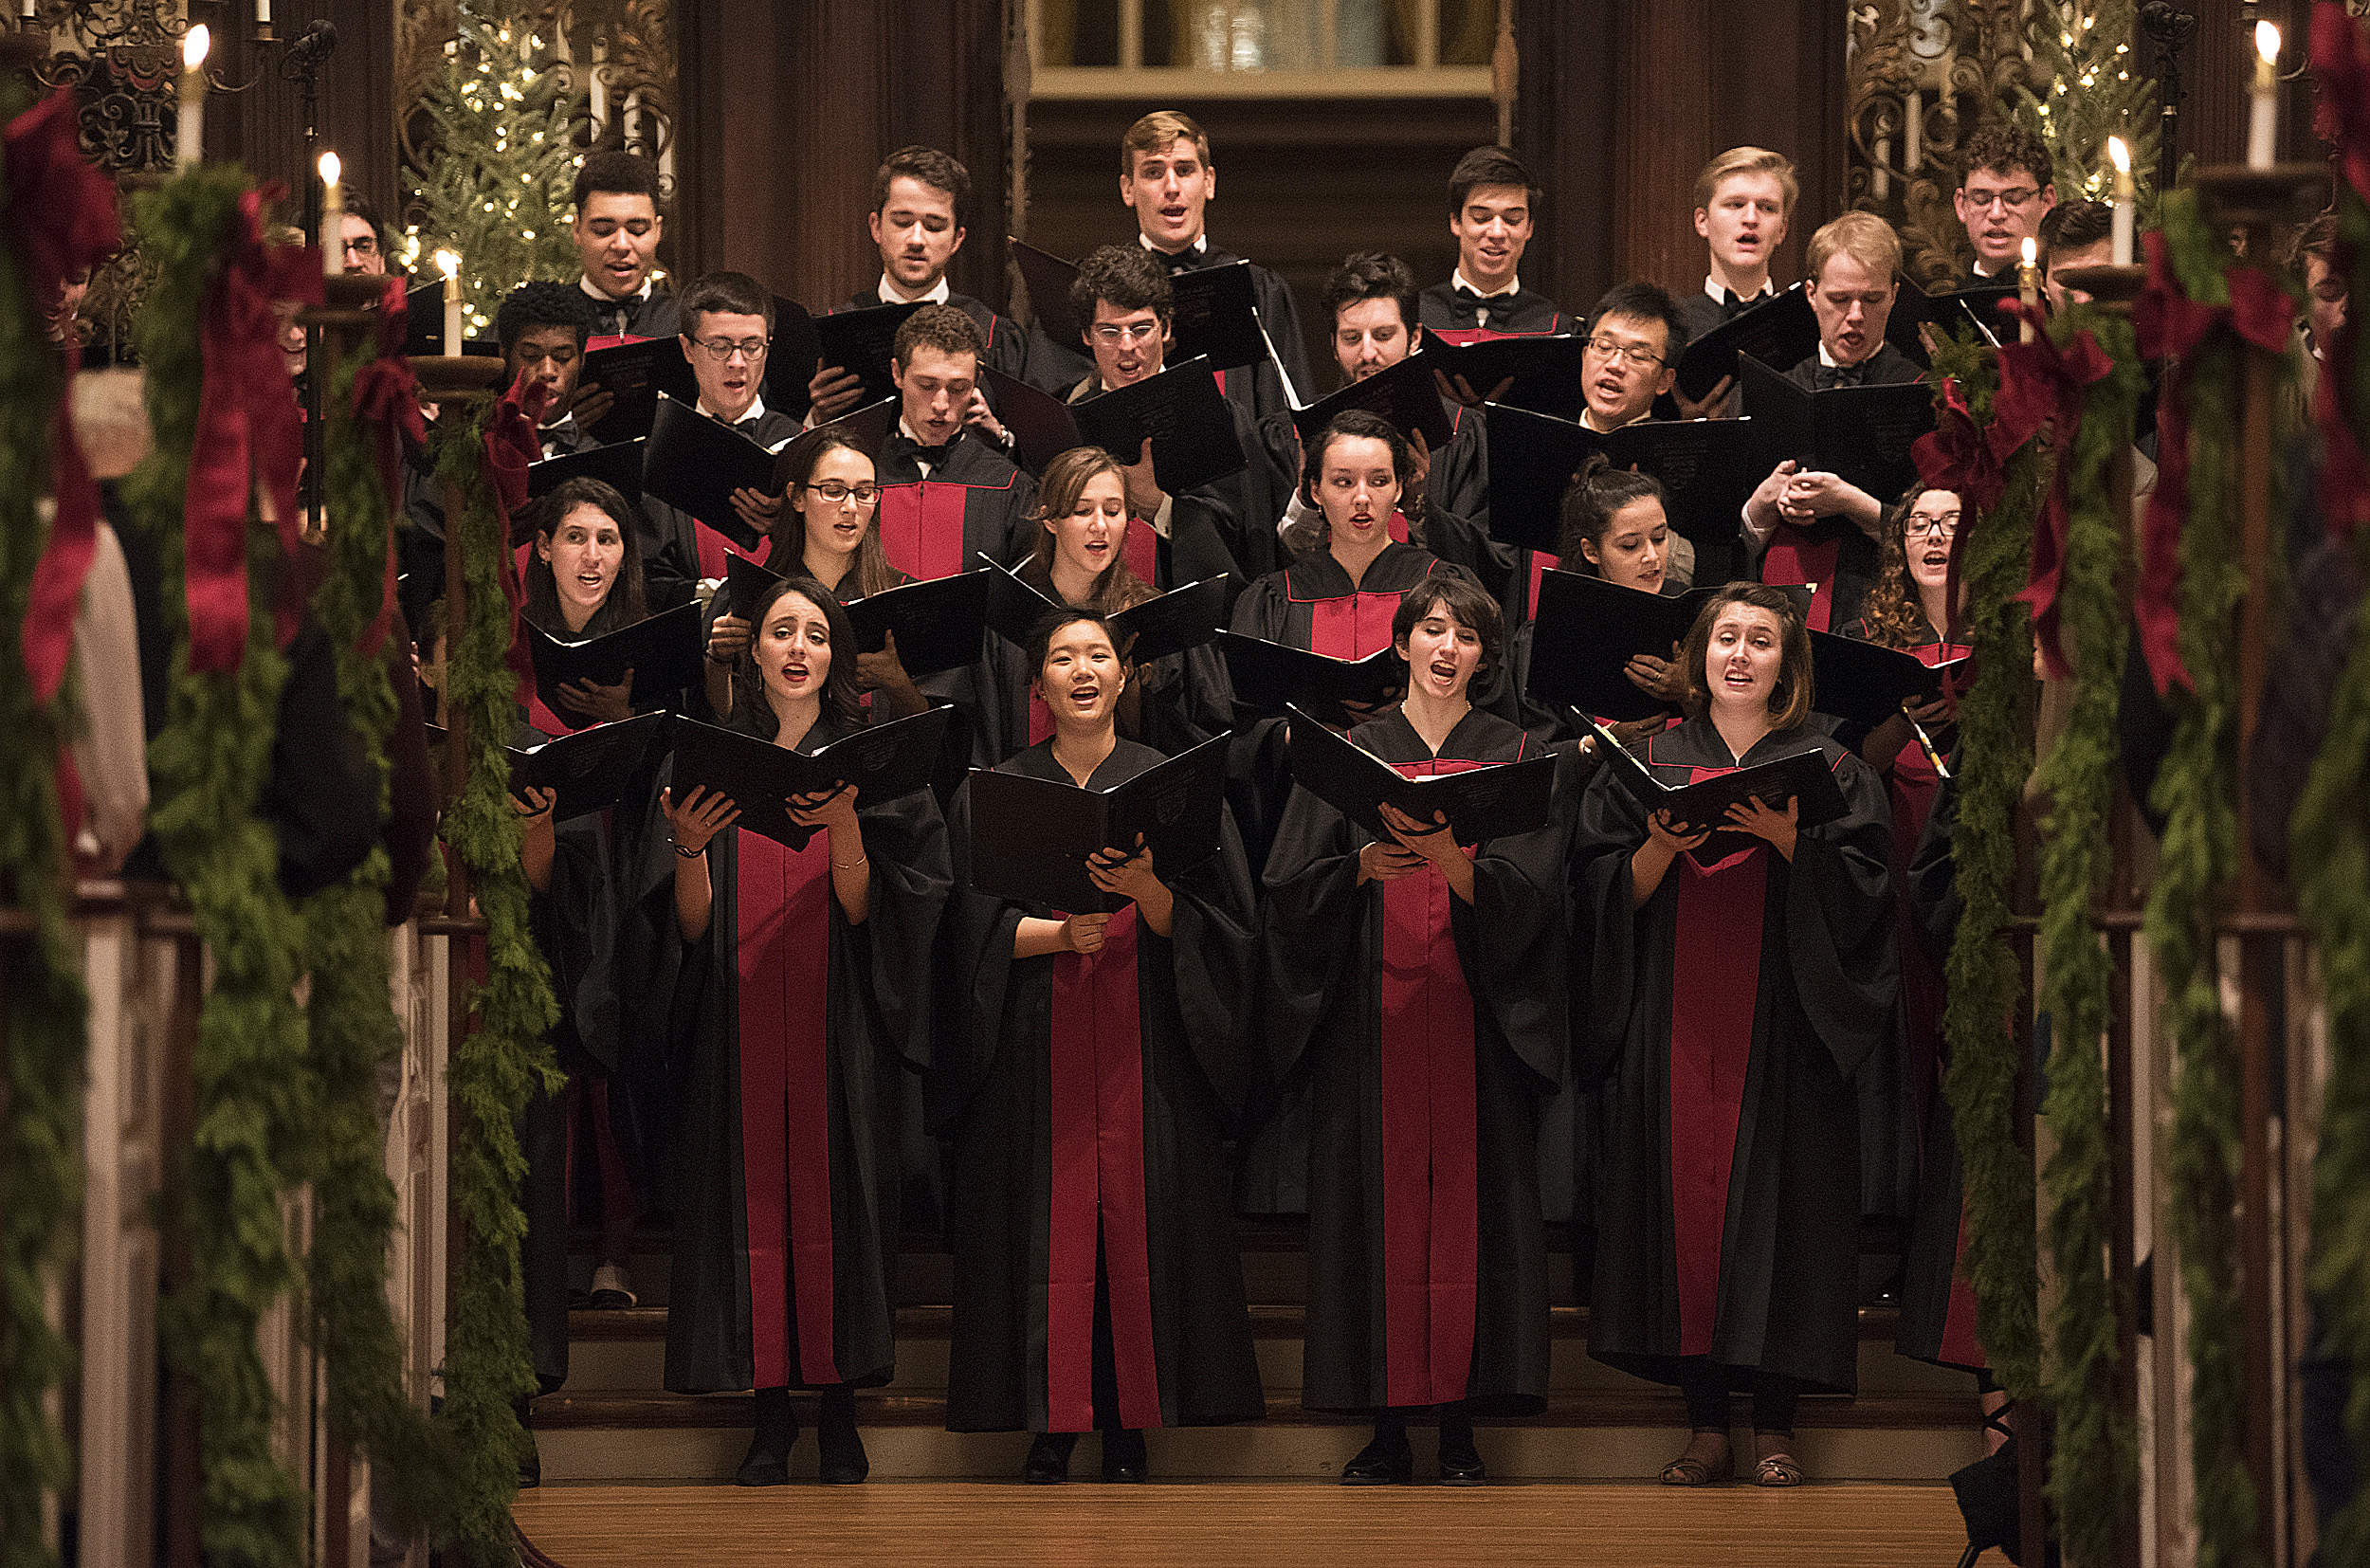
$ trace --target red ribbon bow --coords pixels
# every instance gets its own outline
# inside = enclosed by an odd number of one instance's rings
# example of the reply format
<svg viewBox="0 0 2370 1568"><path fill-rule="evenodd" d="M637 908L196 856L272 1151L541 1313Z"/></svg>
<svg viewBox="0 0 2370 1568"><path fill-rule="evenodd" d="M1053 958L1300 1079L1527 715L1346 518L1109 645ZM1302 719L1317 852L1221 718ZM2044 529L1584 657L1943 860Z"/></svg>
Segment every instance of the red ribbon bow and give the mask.
<svg viewBox="0 0 2370 1568"><path fill-rule="evenodd" d="M2370 201L2370 40L2341 5L2323 0L2313 16L2310 55L2320 90L2315 131L2338 147L2336 159L2356 201ZM2370 520L2370 469L2358 436L2361 411L2355 407L2350 378L2340 370L2354 365L2355 328L2350 313L2330 342L2318 344L2323 356L2311 410L2324 448L2317 496L2330 534L2343 538ZM2340 277L2351 277L2356 257L2341 224L2333 263Z"/></svg>
<svg viewBox="0 0 2370 1568"><path fill-rule="evenodd" d="M511 545L513 521L529 504L527 466L542 456L538 425L552 397L549 385L529 379L523 372L501 399L483 438L488 472L504 523L501 556L501 579L511 616L509 665L523 681L532 680L532 664L519 629L523 595Z"/></svg>
<svg viewBox="0 0 2370 1568"><path fill-rule="evenodd" d="M360 645L361 652L374 656L382 647L392 622L396 600L395 520L403 505L402 466L406 450L426 441L416 379L402 353L405 336L406 289L402 279L389 278L382 297L376 340L377 354L356 375L353 395L353 416L374 434L375 454L387 501L388 545L381 604Z"/></svg>
<svg viewBox="0 0 2370 1568"><path fill-rule="evenodd" d="M59 298L67 277L113 251L121 234L115 189L79 152L74 94L63 87L9 122L0 139L0 170L5 170L7 205L0 225L35 298L46 305ZM47 543L35 568L23 636L23 654L35 697L45 704L55 695L66 668L80 593L96 549L100 501L72 425L71 376L80 350L69 344L68 381L53 411L48 433L55 511Z"/></svg>
<svg viewBox="0 0 2370 1568"><path fill-rule="evenodd" d="M2159 406L2159 473L2140 530L2141 569L2133 598L2142 651L2160 696L2176 684L2194 689L2194 683L2179 653L2176 601L2182 577L2179 538L2189 508L2188 359L2210 336L2226 325L2246 341L2273 354L2285 352L2295 313L2287 293L2262 269L2237 263L2224 270L2231 304L2217 305L2191 299L2176 274L2161 232L2146 233L2147 279L2133 313L2139 349L2145 357L2174 362Z"/></svg>
<svg viewBox="0 0 2370 1568"><path fill-rule="evenodd" d="M1976 514L1987 513L1998 504L2006 487L2006 461L2018 444L2002 444L2005 429L1996 420L1988 429L1978 426L1956 378L1945 378L1941 389L1941 420L1936 430L1916 440L1912 454L1923 487L1952 491Z"/></svg>
<svg viewBox="0 0 2370 1568"><path fill-rule="evenodd" d="M244 193L220 269L204 298L199 319L205 379L185 498L185 557L192 670L213 672L235 669L242 660L248 624L246 536L248 499L259 483L278 523L285 557L295 556L301 527L297 487L302 458L301 420L278 338L275 300L318 303L322 298L319 252L313 247L268 245L262 232L263 194L251 189ZM276 608L276 637L283 648L294 637L302 609L298 574L288 571Z"/></svg>
<svg viewBox="0 0 2370 1568"><path fill-rule="evenodd" d="M2051 427L2058 456L2051 492L2035 522L2028 585L2017 596L2031 605L2035 637L2051 676L2063 679L2069 669L2062 649L2057 604L2069 531L2070 460L2080 425L2085 390L2111 373L2114 363L2087 328L2062 350L2045 332L2039 308L2017 303L2002 307L2033 321L2036 329L2032 341L2005 344L1999 351L2000 386L1994 401L1996 441L2014 436L2011 450L2047 424Z"/></svg>
<svg viewBox="0 0 2370 1568"><path fill-rule="evenodd" d="M2358 193L2370 201L2370 39L2365 39L2361 27L2336 0L2320 0L2311 22L2309 58L2320 90L2315 111L2315 130L2320 138L2338 147L2337 159L2345 178Z"/></svg>

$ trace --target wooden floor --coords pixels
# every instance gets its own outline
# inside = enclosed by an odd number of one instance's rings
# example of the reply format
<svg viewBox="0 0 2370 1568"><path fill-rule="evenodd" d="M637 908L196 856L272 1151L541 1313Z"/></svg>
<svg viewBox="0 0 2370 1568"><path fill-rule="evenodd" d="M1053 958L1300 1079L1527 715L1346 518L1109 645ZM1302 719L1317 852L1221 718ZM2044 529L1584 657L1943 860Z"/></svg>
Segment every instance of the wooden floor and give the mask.
<svg viewBox="0 0 2370 1568"><path fill-rule="evenodd" d="M915 1482L825 1489L811 1485L755 1490L727 1486L550 1486L520 1495L515 1516L536 1546L565 1568L649 1568L676 1564L964 1563L977 1568L1285 1563L1500 1568L1524 1563L1667 1568L1952 1568L1966 1540L1948 1486L1832 1484L1775 1492L1745 1486L1686 1491L1641 1485L1525 1485L1463 1490L1261 1483L1033 1487L1012 1484Z"/></svg>

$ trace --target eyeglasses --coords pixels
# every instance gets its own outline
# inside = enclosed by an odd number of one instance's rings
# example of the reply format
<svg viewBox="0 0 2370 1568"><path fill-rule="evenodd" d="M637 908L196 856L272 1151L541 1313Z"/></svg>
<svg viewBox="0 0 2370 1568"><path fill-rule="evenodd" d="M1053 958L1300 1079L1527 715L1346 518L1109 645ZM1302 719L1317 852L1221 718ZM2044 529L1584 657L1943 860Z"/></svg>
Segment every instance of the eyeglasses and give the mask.
<svg viewBox="0 0 2370 1568"><path fill-rule="evenodd" d="M1992 191L1970 188L1960 192L1969 208L1979 210L1988 210L1996 206L2011 210L2024 207L2036 198L2039 193L2037 188L2020 187L2002 191Z"/></svg>
<svg viewBox="0 0 2370 1568"><path fill-rule="evenodd" d="M1160 332L1160 325L1157 320L1125 324L1108 323L1095 323L1089 330L1098 342L1107 346L1116 346L1123 342L1132 345L1139 345L1149 341Z"/></svg>
<svg viewBox="0 0 2370 1568"><path fill-rule="evenodd" d="M738 341L719 338L696 340L696 346L709 358L718 362L728 362L736 353L752 362L765 356L771 339L757 338Z"/></svg>
<svg viewBox="0 0 2370 1568"><path fill-rule="evenodd" d="M850 485L836 479L808 483L806 489L830 505L844 505L852 499L859 505L872 505L878 497L879 487L876 483L866 483Z"/></svg>
<svg viewBox="0 0 2370 1568"><path fill-rule="evenodd" d="M365 259L378 256L382 251L376 237L367 234L359 237L347 239L342 242L342 247L345 252Z"/></svg>
<svg viewBox="0 0 2370 1568"><path fill-rule="evenodd" d="M1912 538L1931 535L1946 539L1954 537L1961 516L1960 512L1955 511L1932 516L1912 514L1905 519L1904 526L1905 537Z"/></svg>
<svg viewBox="0 0 2370 1568"><path fill-rule="evenodd" d="M1629 346L1604 337L1588 338L1586 345L1589 350L1617 363L1632 363L1650 371L1663 365L1666 361L1662 356L1638 348Z"/></svg>

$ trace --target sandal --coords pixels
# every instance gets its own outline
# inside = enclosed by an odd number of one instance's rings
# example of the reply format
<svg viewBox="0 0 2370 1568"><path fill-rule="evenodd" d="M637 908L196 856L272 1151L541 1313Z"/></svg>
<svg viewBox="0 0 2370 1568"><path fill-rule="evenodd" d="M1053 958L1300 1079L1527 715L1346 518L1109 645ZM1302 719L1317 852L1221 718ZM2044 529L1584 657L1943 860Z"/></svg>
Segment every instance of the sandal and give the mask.
<svg viewBox="0 0 2370 1568"><path fill-rule="evenodd" d="M1716 1465L1693 1456L1691 1440L1689 1449L1664 1468L1659 1476L1660 1485L1676 1486L1705 1486L1729 1481L1733 1472L1733 1453L1723 1442L1723 1455Z"/></svg>
<svg viewBox="0 0 2370 1568"><path fill-rule="evenodd" d="M1791 1455L1783 1452L1761 1457L1757 1462L1754 1479L1756 1485L1764 1487L1790 1487L1804 1485L1807 1477Z"/></svg>

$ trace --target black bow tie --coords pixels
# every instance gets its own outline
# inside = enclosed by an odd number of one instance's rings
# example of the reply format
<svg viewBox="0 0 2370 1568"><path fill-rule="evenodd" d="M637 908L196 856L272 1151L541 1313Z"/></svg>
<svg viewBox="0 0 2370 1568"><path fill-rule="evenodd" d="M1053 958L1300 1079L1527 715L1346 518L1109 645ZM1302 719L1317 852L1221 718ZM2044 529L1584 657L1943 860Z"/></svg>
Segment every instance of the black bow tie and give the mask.
<svg viewBox="0 0 2370 1568"><path fill-rule="evenodd" d="M1512 299L1512 293L1484 295L1459 283L1453 285L1453 296L1462 301L1477 306L1491 306L1499 300Z"/></svg>
<svg viewBox="0 0 2370 1568"><path fill-rule="evenodd" d="M1744 311L1773 297L1772 292L1766 289L1761 293L1749 298L1737 296L1731 292L1723 291L1720 308L1723 321L1734 318Z"/></svg>
<svg viewBox="0 0 2370 1568"><path fill-rule="evenodd" d="M1162 253L1162 259L1169 272L1173 275L1185 271L1195 269L1201 265L1207 250L1207 241L1178 252Z"/></svg>
<svg viewBox="0 0 2370 1568"><path fill-rule="evenodd" d="M888 455L892 461L908 461L918 464L926 464L934 467L944 465L955 438L951 438L948 443L928 447L900 433L890 439Z"/></svg>
<svg viewBox="0 0 2370 1568"><path fill-rule="evenodd" d="M1821 364L1814 373L1814 389L1822 391L1839 388L1854 388L1863 385L1866 374L1866 363L1848 366L1832 366Z"/></svg>

